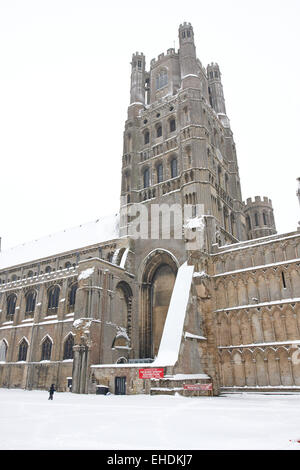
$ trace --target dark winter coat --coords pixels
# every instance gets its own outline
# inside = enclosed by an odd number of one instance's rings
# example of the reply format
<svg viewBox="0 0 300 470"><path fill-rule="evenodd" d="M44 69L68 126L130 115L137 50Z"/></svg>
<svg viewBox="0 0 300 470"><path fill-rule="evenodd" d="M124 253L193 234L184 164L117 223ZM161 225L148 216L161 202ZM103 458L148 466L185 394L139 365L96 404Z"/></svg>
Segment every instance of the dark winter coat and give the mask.
<svg viewBox="0 0 300 470"><path fill-rule="evenodd" d="M53 395L55 390L56 390L53 384L52 384L49 390L50 395Z"/></svg>

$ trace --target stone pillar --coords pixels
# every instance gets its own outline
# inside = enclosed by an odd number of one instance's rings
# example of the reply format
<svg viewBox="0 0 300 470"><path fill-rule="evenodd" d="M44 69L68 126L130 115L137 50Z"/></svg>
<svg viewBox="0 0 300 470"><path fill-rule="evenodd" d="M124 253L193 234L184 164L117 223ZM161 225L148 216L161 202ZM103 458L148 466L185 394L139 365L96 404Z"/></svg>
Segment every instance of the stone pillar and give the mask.
<svg viewBox="0 0 300 470"><path fill-rule="evenodd" d="M89 357L89 353L90 347L86 345L82 344L80 345L75 345L73 348L74 355L72 375L72 393L88 393L88 375Z"/></svg>

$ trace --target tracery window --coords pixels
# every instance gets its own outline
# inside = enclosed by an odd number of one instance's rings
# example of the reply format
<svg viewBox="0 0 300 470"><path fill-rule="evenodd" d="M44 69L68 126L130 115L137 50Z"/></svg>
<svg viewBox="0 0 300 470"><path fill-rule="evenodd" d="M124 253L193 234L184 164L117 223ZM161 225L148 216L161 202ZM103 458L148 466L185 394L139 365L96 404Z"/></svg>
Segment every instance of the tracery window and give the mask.
<svg viewBox="0 0 300 470"><path fill-rule="evenodd" d="M50 360L51 356L52 346L52 342L48 336L47 336L43 342L42 345L42 349L41 360Z"/></svg>
<svg viewBox="0 0 300 470"><path fill-rule="evenodd" d="M0 362L4 362L6 361L7 349L8 348L7 345L6 341L3 338L0 342Z"/></svg>
<svg viewBox="0 0 300 470"><path fill-rule="evenodd" d="M11 317L10 318L15 314L16 304L17 296L14 294L10 294L7 298L7 317Z"/></svg>
<svg viewBox="0 0 300 470"><path fill-rule="evenodd" d="M149 144L150 138L150 134L148 130L147 129L144 133L144 142L145 146L147 144Z"/></svg>
<svg viewBox="0 0 300 470"><path fill-rule="evenodd" d="M69 306L72 307L75 305L76 296L76 292L78 287L77 283L76 283L72 285L69 292Z"/></svg>
<svg viewBox="0 0 300 470"><path fill-rule="evenodd" d="M53 286L49 289L48 294L48 311L55 312L57 312L59 299L60 289L58 286Z"/></svg>
<svg viewBox="0 0 300 470"><path fill-rule="evenodd" d="M175 119L171 119L169 122L169 124L170 132L174 132L176 129L176 121Z"/></svg>
<svg viewBox="0 0 300 470"><path fill-rule="evenodd" d="M26 361L28 346L28 344L24 337L19 345L18 360L19 361Z"/></svg>
<svg viewBox="0 0 300 470"><path fill-rule="evenodd" d="M161 164L160 163L157 167L157 182L160 183L163 181L163 165Z"/></svg>
<svg viewBox="0 0 300 470"><path fill-rule="evenodd" d="M144 170L143 177L143 184L144 188L145 188L149 187L150 183L150 175L149 168L147 168Z"/></svg>
<svg viewBox="0 0 300 470"><path fill-rule="evenodd" d="M162 126L160 125L158 125L156 129L156 136L157 138L162 136Z"/></svg>
<svg viewBox="0 0 300 470"><path fill-rule="evenodd" d="M65 341L64 346L64 353L63 358L64 360L69 359L73 359L73 354L74 338L72 334L70 334Z"/></svg>
<svg viewBox="0 0 300 470"><path fill-rule="evenodd" d="M174 158L171 161L171 178L173 178L177 176L178 175L177 160L178 159Z"/></svg>
<svg viewBox="0 0 300 470"><path fill-rule="evenodd" d="M36 292L34 291L29 291L26 295L26 303L25 314L34 312L35 308L36 300Z"/></svg>

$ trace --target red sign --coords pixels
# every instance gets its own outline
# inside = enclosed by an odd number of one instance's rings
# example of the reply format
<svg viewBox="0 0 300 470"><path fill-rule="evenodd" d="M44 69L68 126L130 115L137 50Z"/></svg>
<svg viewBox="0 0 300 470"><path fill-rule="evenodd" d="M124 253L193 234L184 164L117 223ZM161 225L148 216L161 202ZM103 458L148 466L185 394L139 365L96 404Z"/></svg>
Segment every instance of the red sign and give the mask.
<svg viewBox="0 0 300 470"><path fill-rule="evenodd" d="M183 387L186 390L201 390L203 391L212 390L212 383L207 383L209 384L184 384Z"/></svg>
<svg viewBox="0 0 300 470"><path fill-rule="evenodd" d="M164 376L164 369L162 368L147 368L145 369L139 369L139 378L142 379L161 378L165 377Z"/></svg>

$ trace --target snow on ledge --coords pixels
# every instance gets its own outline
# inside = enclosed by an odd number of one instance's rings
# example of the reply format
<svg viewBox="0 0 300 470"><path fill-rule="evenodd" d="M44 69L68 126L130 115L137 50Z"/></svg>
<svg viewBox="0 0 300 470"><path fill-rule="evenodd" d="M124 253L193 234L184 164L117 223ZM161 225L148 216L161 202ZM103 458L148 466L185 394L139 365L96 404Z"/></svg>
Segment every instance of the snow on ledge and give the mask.
<svg viewBox="0 0 300 470"><path fill-rule="evenodd" d="M185 340L187 338L196 339L203 340L207 340L207 338L203 336L196 335L188 332L185 332L184 335Z"/></svg>
<svg viewBox="0 0 300 470"><path fill-rule="evenodd" d="M253 308L282 304L291 303L295 303L300 301L300 297L296 297L294 298L284 299L271 301L258 303L252 304L246 304L238 306L234 306L216 310L214 311L215 313L219 312L223 312L235 310Z"/></svg>
<svg viewBox="0 0 300 470"><path fill-rule="evenodd" d="M212 378L208 375L203 373L198 373L200 374L176 374L172 376L168 376L166 375L163 379L163 380L178 381L194 380L203 379L210 379ZM151 379L154 381L158 381L161 379Z"/></svg>
<svg viewBox="0 0 300 470"><path fill-rule="evenodd" d="M89 278L94 272L95 268L96 267L90 267L92 268L88 268L80 273L78 277L78 280L81 280Z"/></svg>

